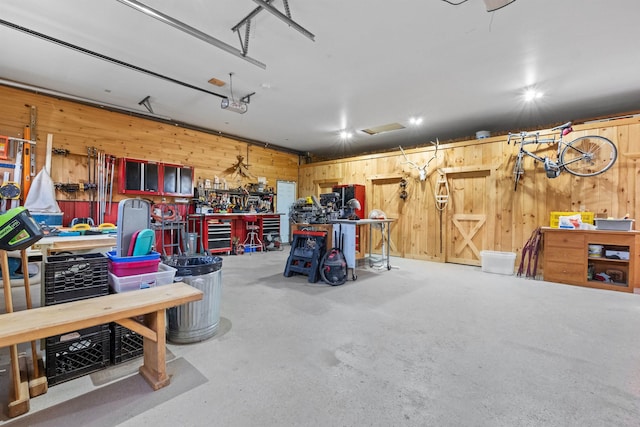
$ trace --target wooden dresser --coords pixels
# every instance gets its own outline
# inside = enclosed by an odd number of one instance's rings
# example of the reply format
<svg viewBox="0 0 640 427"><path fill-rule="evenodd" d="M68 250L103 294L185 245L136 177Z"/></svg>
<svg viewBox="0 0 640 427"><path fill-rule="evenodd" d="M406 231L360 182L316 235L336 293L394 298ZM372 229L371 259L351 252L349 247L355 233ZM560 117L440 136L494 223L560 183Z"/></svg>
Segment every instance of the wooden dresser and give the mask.
<svg viewBox="0 0 640 427"><path fill-rule="evenodd" d="M640 232L636 231L573 230L550 228L543 228L543 243L544 247L543 264L543 280L574 285L627 292L634 292L634 288L640 288ZM605 282L595 279L599 273L608 273L615 281ZM622 254L621 258L625 258L628 251L628 259L612 259L605 257L606 251L612 254ZM602 253L593 253L598 247L602 247Z"/></svg>

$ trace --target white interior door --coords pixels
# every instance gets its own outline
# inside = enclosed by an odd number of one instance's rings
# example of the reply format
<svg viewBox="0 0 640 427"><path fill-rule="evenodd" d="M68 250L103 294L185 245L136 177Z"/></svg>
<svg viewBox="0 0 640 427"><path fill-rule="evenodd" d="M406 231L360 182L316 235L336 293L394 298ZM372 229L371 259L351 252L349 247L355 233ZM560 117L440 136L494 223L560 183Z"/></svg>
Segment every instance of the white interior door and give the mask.
<svg viewBox="0 0 640 427"><path fill-rule="evenodd" d="M290 229L289 210L291 206L297 199L297 183L290 181L282 181L278 180L276 184L276 212L282 214L280 217L280 234L281 242L286 243L290 243Z"/></svg>

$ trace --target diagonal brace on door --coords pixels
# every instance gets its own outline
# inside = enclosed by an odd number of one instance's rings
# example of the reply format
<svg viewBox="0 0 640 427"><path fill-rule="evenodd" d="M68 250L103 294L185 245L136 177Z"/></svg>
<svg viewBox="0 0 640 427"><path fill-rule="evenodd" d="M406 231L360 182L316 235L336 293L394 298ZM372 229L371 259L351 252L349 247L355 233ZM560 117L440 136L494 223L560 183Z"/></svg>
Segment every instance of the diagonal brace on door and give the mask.
<svg viewBox="0 0 640 427"><path fill-rule="evenodd" d="M455 249L455 255L458 257L467 245L471 249L478 259L480 259L480 252L472 240L484 224L486 221L486 215L478 214L455 214L452 219L453 223L460 233L463 239L463 240ZM476 221L476 223L471 230L466 233L461 221Z"/></svg>

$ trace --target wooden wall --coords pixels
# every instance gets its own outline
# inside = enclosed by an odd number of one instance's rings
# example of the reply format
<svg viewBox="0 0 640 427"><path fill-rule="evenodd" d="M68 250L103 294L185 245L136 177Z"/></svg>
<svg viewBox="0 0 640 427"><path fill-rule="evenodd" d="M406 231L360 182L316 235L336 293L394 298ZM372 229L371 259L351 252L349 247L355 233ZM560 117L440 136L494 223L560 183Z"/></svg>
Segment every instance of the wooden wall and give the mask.
<svg viewBox="0 0 640 427"><path fill-rule="evenodd" d="M30 123L31 108L35 107L37 115L36 138L37 172L44 168L47 134L53 134L53 147L68 150L70 155L53 155L51 177L55 183L78 183L87 181L87 148L92 147L117 157L128 157L191 166L195 168L195 179L215 178L226 179L231 188L257 181L257 177L267 177L267 185L275 188L277 180L297 181L299 160L298 155L259 146L236 140L189 129L175 125L158 122L21 90L0 86L0 135L22 138L24 127ZM237 180L225 170L236 163L238 154L244 156L255 178ZM67 201L88 200L88 194L80 193L70 196L58 191L57 198L62 202ZM114 192L114 200L118 201L126 196ZM114 187L118 189L118 177L116 173ZM153 197L154 201L159 201L161 197Z"/></svg>
<svg viewBox="0 0 640 427"><path fill-rule="evenodd" d="M515 193L513 189L513 164L516 147L506 144L506 135L480 140L442 143L435 158L429 163L427 180L420 181L416 170L409 165L399 151L300 165L298 156L236 140L20 90L0 86L0 135L21 137L25 125L29 124L31 107L37 109L37 171L44 167L46 134L53 134L53 147L69 150L68 156L53 156L51 176L54 182L75 183L87 181L87 147L94 147L112 155L182 164L195 167L195 178L226 178L232 187L235 183L225 170L234 164L238 155L248 157L252 175L266 177L270 186L275 186L276 180L298 181L298 197L328 192L334 184L364 184L366 188L366 211L376 208L399 220L393 224L390 245L394 255L418 259L479 264L478 254L480 250L512 251L519 254L535 227L548 225L550 211L591 211L613 217L621 217L628 213L633 219L640 211L640 188L635 184L640 168L636 164L640 154L640 117L575 126L574 137L586 134L599 134L609 138L619 147L618 161L611 170L596 178L579 178L565 173L555 179L546 178L543 166L527 158L524 177ZM434 146L405 150L412 163L423 166L435 155ZM444 186L438 183L439 171L444 172L449 191L448 204L442 212L436 208L434 191ZM58 193L60 202L87 200L87 194L70 195ZM408 180L406 201L400 198L401 179ZM372 237L378 249L383 242L378 234ZM114 192L114 201L125 197ZM245 184L251 181L246 179L236 184Z"/></svg>
<svg viewBox="0 0 640 427"><path fill-rule="evenodd" d="M507 136L492 137L487 139L448 143L441 143L436 158L429 163L427 181L420 181L416 169L407 164L400 151L308 164L300 166L299 196L329 192L331 183L366 185L366 211L376 208L381 209L391 218L399 218L393 226L390 246L394 255L418 259L457 262L479 266L478 254L482 250L489 250L521 253L524 245L538 226L548 226L550 211L591 211L613 217L622 217L627 214L640 220L640 188L635 184L640 170L636 163L640 155L640 117L622 119L575 126L570 138L590 134L606 136L618 147L618 160L611 170L597 177L581 178L565 173L554 179L547 178L543 166L528 157L525 162L525 174L514 193L513 171L516 149L513 144L507 145ZM449 189L448 203L441 215L436 207L434 191L445 186L438 183L438 169L444 172ZM405 150L410 160L421 167L435 155L434 146ZM401 178L408 180L406 201L399 198ZM543 144L537 152L554 156L555 149ZM374 242L381 247L380 236L374 236Z"/></svg>

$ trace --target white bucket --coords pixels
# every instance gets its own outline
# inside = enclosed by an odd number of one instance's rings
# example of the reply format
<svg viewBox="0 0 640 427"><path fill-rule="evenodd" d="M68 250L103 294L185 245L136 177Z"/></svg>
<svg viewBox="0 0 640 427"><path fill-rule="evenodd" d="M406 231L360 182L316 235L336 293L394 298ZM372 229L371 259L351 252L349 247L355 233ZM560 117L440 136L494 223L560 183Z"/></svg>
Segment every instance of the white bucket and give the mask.
<svg viewBox="0 0 640 427"><path fill-rule="evenodd" d="M588 253L589 257L602 257L604 247L605 246L601 245L590 244L589 246L588 244Z"/></svg>

